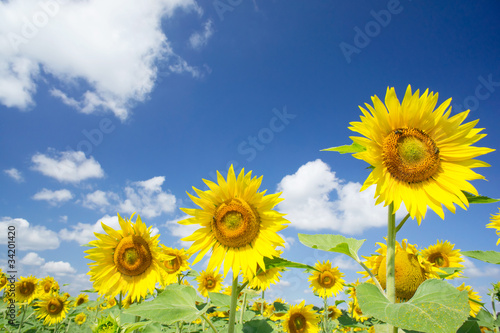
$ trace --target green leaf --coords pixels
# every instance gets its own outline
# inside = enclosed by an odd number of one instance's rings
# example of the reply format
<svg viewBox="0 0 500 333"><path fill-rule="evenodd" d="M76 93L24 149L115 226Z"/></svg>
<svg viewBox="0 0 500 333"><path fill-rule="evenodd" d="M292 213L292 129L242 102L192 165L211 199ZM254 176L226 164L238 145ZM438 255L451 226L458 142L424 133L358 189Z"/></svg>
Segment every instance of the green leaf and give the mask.
<svg viewBox="0 0 500 333"><path fill-rule="evenodd" d="M458 333L481 333L481 330L478 324L478 321L476 320L471 320L469 319L461 326L457 332Z"/></svg>
<svg viewBox="0 0 500 333"><path fill-rule="evenodd" d="M363 146L354 142L350 145L346 145L324 149L320 150L323 151L333 151L338 152L342 154L350 153L354 153L366 151L366 148Z"/></svg>
<svg viewBox="0 0 500 333"><path fill-rule="evenodd" d="M197 296L196 291L193 287L181 285L173 284L166 287L164 291L153 300L144 302L128 309L123 311L125 313L135 315L168 325L180 321L184 321L189 322L193 321L203 313L203 311L198 310L195 301L203 302L201 298Z"/></svg>
<svg viewBox="0 0 500 333"><path fill-rule="evenodd" d="M423 332L444 333L455 333L468 317L469 312L468 295L467 291L460 291L448 283L437 279L430 279L423 282L419 287L412 298L408 302L393 304L383 295L375 285L367 283L363 283L356 288L356 292L360 307L364 316L370 316L394 326L404 329Z"/></svg>
<svg viewBox="0 0 500 333"><path fill-rule="evenodd" d="M483 261L489 263L496 264L500 264L500 252L492 251L479 251L475 250L477 251L461 251L461 255L462 254L468 257Z"/></svg>
<svg viewBox="0 0 500 333"><path fill-rule="evenodd" d="M230 309L231 297L232 296L224 294L220 293L209 292L209 297L212 305L216 306L217 307L222 311Z"/></svg>
<svg viewBox="0 0 500 333"><path fill-rule="evenodd" d="M134 331L134 330L138 330L142 329L146 326L152 323L151 321L141 321L143 322L138 322L130 323L123 325L122 326L122 330L124 330L124 332L122 333L130 333Z"/></svg>
<svg viewBox="0 0 500 333"><path fill-rule="evenodd" d="M458 272L460 272L465 268L461 267L439 267L440 270L444 273L438 272L437 273L440 279L443 279L453 275Z"/></svg>
<svg viewBox="0 0 500 333"><path fill-rule="evenodd" d="M359 262L359 258L357 254L358 250L365 241L366 240L359 240L352 238L347 238L343 236L339 235L321 234L312 235L302 234L298 234L299 240L302 244L312 248L332 252L342 253L347 255Z"/></svg>
<svg viewBox="0 0 500 333"><path fill-rule="evenodd" d="M482 326L488 327L489 329L493 329L494 327L494 319L491 313L488 312L483 309L481 309L476 316L479 325Z"/></svg>
<svg viewBox="0 0 500 333"><path fill-rule="evenodd" d="M273 268L281 267L286 268L295 268L311 270L315 270L312 266L300 263L290 261L286 259L278 257L275 257L271 259L267 257L264 257L264 263L266 267L266 269Z"/></svg>
<svg viewBox="0 0 500 333"><path fill-rule="evenodd" d="M463 191L464 194L468 200L470 204L479 204L494 203L500 201L500 199L494 199L484 196L480 195L476 196L470 193Z"/></svg>
<svg viewBox="0 0 500 333"><path fill-rule="evenodd" d="M258 319L260 320L252 320L245 323L244 323L242 332L245 333L272 333L273 329L267 321L263 319Z"/></svg>

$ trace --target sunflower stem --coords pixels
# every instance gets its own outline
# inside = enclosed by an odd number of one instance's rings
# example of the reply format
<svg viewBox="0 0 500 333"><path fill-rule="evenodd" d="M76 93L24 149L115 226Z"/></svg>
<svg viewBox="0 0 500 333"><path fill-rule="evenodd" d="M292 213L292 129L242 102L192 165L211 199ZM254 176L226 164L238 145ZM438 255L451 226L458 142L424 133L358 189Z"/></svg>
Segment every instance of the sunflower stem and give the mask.
<svg viewBox="0 0 500 333"><path fill-rule="evenodd" d="M24 305L22 305L23 311L23 313L19 327L18 333L21 333L21 330L24 322L26 311L26 306Z"/></svg>
<svg viewBox="0 0 500 333"><path fill-rule="evenodd" d="M355 259L370 276L372 280L378 288L383 295L386 296L385 290L382 287L379 281L378 280L368 267L362 262L358 259Z"/></svg>
<svg viewBox="0 0 500 333"><path fill-rule="evenodd" d="M203 315L201 317L205 320L212 329L214 333L218 333L218 331L210 320L205 314L201 314ZM204 329L203 330L204 332Z"/></svg>
<svg viewBox="0 0 500 333"><path fill-rule="evenodd" d="M392 303L396 303L395 272L395 261L396 239L395 217L394 210L394 203L391 203L388 207L388 229L387 244L386 265L387 269L386 274L386 296L388 300ZM392 325L389 325L389 333L397 332L397 327L393 327Z"/></svg>
<svg viewBox="0 0 500 333"><path fill-rule="evenodd" d="M238 292L238 275L233 272L233 277L234 277L232 285L231 302L230 307L229 320L228 329L228 333L234 333L235 331L235 321L237 302L239 293Z"/></svg>
<svg viewBox="0 0 500 333"><path fill-rule="evenodd" d="M328 308L327 301L327 297L325 294L324 299L324 311L323 322L324 332L327 333L328 331Z"/></svg>
<svg viewBox="0 0 500 333"><path fill-rule="evenodd" d="M243 319L246 307L247 295L247 293L244 293L243 298L242 306L240 316L239 323L242 324L243 324Z"/></svg>
<svg viewBox="0 0 500 333"><path fill-rule="evenodd" d="M396 228L396 233L399 232L399 231L403 226L407 220L410 216L409 212L401 221Z"/></svg>
<svg viewBox="0 0 500 333"><path fill-rule="evenodd" d="M261 305L261 314L264 318L264 308L265 298L264 300L265 295L264 290L262 290L262 294L261 296L262 300Z"/></svg>

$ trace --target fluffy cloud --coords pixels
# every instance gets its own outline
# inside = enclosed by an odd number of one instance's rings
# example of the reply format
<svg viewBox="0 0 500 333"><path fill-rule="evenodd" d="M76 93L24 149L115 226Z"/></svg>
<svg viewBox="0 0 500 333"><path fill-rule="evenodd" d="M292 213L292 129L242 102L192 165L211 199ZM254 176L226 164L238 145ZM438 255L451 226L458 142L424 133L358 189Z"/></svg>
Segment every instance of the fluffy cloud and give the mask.
<svg viewBox="0 0 500 333"><path fill-rule="evenodd" d="M39 153L35 154L32 158L33 166L34 170L38 171L46 176L51 177L61 182L78 183L84 180L92 178L100 178L104 177L104 172L100 165L93 157L87 158L83 152L79 151L71 151L59 152L51 151L51 156Z"/></svg>
<svg viewBox="0 0 500 333"><path fill-rule="evenodd" d="M165 225L170 232L171 235L179 238L178 243L183 247L187 248L193 243L179 240L192 234L198 229L199 229L199 225L182 225L177 222L188 218L191 216L185 215L176 219L167 221Z"/></svg>
<svg viewBox="0 0 500 333"><path fill-rule="evenodd" d="M75 241L81 245L89 243L91 241L96 239L94 233L105 233L101 225L101 222L114 229L120 229L120 227L117 216L112 216L106 215L93 224L81 223L80 222L75 225L71 226L69 229L67 228L60 230L59 235L61 239L68 241Z"/></svg>
<svg viewBox="0 0 500 333"><path fill-rule="evenodd" d="M465 268L463 272L463 275L470 278L478 278L492 276L490 277L495 277L500 275L500 269L491 265L485 265L485 267L479 268L475 265L473 261L472 261L466 257L462 257L464 258L464 264Z"/></svg>
<svg viewBox="0 0 500 333"><path fill-rule="evenodd" d="M16 247L20 250L34 250L39 251L49 249L54 249L58 248L60 243L58 235L54 231L50 230L43 226L35 225L31 225L26 219L18 218L2 217L0 220L0 235L8 235L8 226L15 226L16 236ZM7 244L7 237L0 237L0 244Z"/></svg>
<svg viewBox="0 0 500 333"><path fill-rule="evenodd" d="M49 204L54 205L67 201L72 199L73 197L72 193L69 190L65 189L54 191L49 190L45 188L40 191L40 192L36 193L33 197L34 200L44 200L48 202Z"/></svg>
<svg viewBox="0 0 500 333"><path fill-rule="evenodd" d="M73 267L72 267L70 263L61 261L49 261L41 266L41 270L46 274L41 273L43 275L60 276L71 275L77 272L76 271Z"/></svg>
<svg viewBox="0 0 500 333"><path fill-rule="evenodd" d="M30 252L24 256L20 261L21 264L35 266L40 266L44 264L45 262L44 258L41 258L37 253L33 252Z"/></svg>
<svg viewBox="0 0 500 333"><path fill-rule="evenodd" d="M104 213L111 210L129 214L136 212L142 216L140 217L151 218L156 217L164 213L168 213L173 212L176 206L176 200L175 196L162 190L162 186L165 180L163 176L158 176L145 181L140 181L134 182L124 188L123 196L113 192L104 192L100 190L87 194L82 203L86 208L97 209Z"/></svg>
<svg viewBox="0 0 500 333"><path fill-rule="evenodd" d="M10 168L12 169L8 169L4 170L5 173L13 179L18 182L22 182L24 181L24 177L23 177L21 172L18 170L14 168Z"/></svg>
<svg viewBox="0 0 500 333"><path fill-rule="evenodd" d="M307 163L299 168L295 174L285 176L278 185L278 191L283 192L281 196L285 200L278 205L278 210L287 214L286 218L291 221L291 226L305 230L315 230L328 229L347 234L359 234L368 228L385 226L387 210L381 205L375 206L374 193L374 188L370 188L360 193L361 184L350 182L346 183L338 178L326 163L318 159ZM336 199L332 197L336 194Z"/></svg>
<svg viewBox="0 0 500 333"><path fill-rule="evenodd" d="M12 0L1 4L0 19L0 92L0 102L8 107L25 109L34 105L33 97L37 88L36 81L43 81L43 74L58 79L58 87L53 86L50 92L64 103L84 113L92 113L100 110L111 111L121 119L127 118L131 106L146 99L154 86L159 62L176 64L184 60L175 53L161 28L161 21L172 17L178 9L200 13L200 9L194 0L146 0L139 2L131 0L83 1L50 0L40 1Z"/></svg>
<svg viewBox="0 0 500 333"><path fill-rule="evenodd" d="M209 19L204 25L204 30L201 32L196 32L191 35L189 41L190 46L194 49L199 49L206 45L208 42L213 33L213 22Z"/></svg>

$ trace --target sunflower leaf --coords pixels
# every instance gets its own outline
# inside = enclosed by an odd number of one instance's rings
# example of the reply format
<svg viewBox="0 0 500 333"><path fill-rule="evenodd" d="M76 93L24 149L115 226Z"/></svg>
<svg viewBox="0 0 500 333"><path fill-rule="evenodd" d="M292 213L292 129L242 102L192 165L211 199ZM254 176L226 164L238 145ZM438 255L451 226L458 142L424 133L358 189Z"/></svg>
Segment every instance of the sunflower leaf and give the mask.
<svg viewBox="0 0 500 333"><path fill-rule="evenodd" d="M500 199L495 199L480 195L476 196L470 193L463 191L463 192L470 204L482 204L499 202L500 200Z"/></svg>
<svg viewBox="0 0 500 333"><path fill-rule="evenodd" d="M190 286L173 284L166 287L164 291L154 299L150 301L142 303L123 311L125 313L134 315L168 325L180 321L191 322L198 318L203 312L197 309L196 305L196 301L202 302L203 300L196 294L196 290Z"/></svg>
<svg viewBox="0 0 500 333"><path fill-rule="evenodd" d="M436 279L430 279L423 282L419 287L412 298L408 302L400 303L391 303L380 291L374 284L364 283L356 287L356 293L360 307L364 316L370 316L394 326L407 330L438 333L453 333L457 331L467 319L470 309L468 302L468 295L467 291L459 291L449 283ZM421 319L426 317L426 321Z"/></svg>
<svg viewBox="0 0 500 333"><path fill-rule="evenodd" d="M231 296L229 295L223 294L221 293L209 292L209 297L212 305L214 305L221 309L220 310L220 311L224 311L229 310L231 301Z"/></svg>
<svg viewBox="0 0 500 333"><path fill-rule="evenodd" d="M341 253L345 254L359 262L359 258L357 254L358 250L365 241L366 240L359 240L352 238L347 238L343 236L339 235L321 234L312 235L302 234L298 234L299 241L303 244L309 247L325 251Z"/></svg>
<svg viewBox="0 0 500 333"><path fill-rule="evenodd" d="M438 272L437 273L440 279L443 279L451 276L458 272L460 272L465 268L461 267L439 267L440 270L444 273Z"/></svg>
<svg viewBox="0 0 500 333"><path fill-rule="evenodd" d="M323 151L333 151L341 153L341 154L352 153L362 152L366 150L367 149L363 146L354 142L350 145L346 145L324 149L320 150Z"/></svg>
<svg viewBox="0 0 500 333"><path fill-rule="evenodd" d="M461 251L461 255L462 254L468 257L483 261L489 263L496 264L500 264L500 252L492 251L479 251L475 250L477 251Z"/></svg>
<svg viewBox="0 0 500 333"><path fill-rule="evenodd" d="M285 268L294 268L305 269L314 271L315 270L312 266L300 263L290 261L286 259L278 257L275 257L271 259L267 257L264 257L264 263L266 267L266 269L282 267Z"/></svg>

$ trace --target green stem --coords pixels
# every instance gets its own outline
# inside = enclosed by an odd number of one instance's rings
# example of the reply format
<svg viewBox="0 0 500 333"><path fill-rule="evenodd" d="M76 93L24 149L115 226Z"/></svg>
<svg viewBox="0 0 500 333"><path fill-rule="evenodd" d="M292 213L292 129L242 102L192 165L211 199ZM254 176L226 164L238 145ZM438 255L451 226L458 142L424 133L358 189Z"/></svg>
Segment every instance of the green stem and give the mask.
<svg viewBox="0 0 500 333"><path fill-rule="evenodd" d="M372 280L378 288L383 295L387 295L386 294L384 290L380 284L378 280L368 267L362 262L359 259L355 258L355 259L363 268L370 276Z"/></svg>
<svg viewBox="0 0 500 333"><path fill-rule="evenodd" d="M212 322L207 318L205 314L202 314L202 318L206 321L204 322L207 322L214 332L214 333L218 333L217 329L215 327Z"/></svg>
<svg viewBox="0 0 500 333"><path fill-rule="evenodd" d="M495 293L493 292L492 291L491 296L492 314L494 322L496 323L497 319L497 314L495 304ZM495 332L497 333L499 332L499 328L496 324L495 326Z"/></svg>
<svg viewBox="0 0 500 333"><path fill-rule="evenodd" d="M243 319L246 307L247 293L245 292L243 297L243 301L241 311L239 323L242 324L243 324Z"/></svg>
<svg viewBox="0 0 500 333"><path fill-rule="evenodd" d="M18 333L21 333L21 330L24 322L26 311L26 307L25 305L21 306L23 307L23 313L21 321L19 327Z"/></svg>
<svg viewBox="0 0 500 333"><path fill-rule="evenodd" d="M325 294L324 299L324 311L323 315L324 315L323 319L323 323L324 331L326 333L328 332L328 308L327 301L327 297Z"/></svg>
<svg viewBox="0 0 500 333"><path fill-rule="evenodd" d="M399 231L403 226L407 220L410 216L409 212L401 221L396 228L396 233L399 232Z"/></svg>
<svg viewBox="0 0 500 333"><path fill-rule="evenodd" d="M228 333L234 333L235 331L235 321L237 302L239 293L238 290L239 290L238 285L238 275L233 273L233 277L234 277L232 285L231 303L230 307L229 320L228 329Z"/></svg>
<svg viewBox="0 0 500 333"><path fill-rule="evenodd" d="M396 240L395 216L394 207L394 203L391 203L388 208L388 231L387 242L386 265L386 291L387 299L392 303L396 303L395 276L395 262ZM397 328L389 325L389 333L393 332L397 332Z"/></svg>
<svg viewBox="0 0 500 333"><path fill-rule="evenodd" d="M264 316L264 308L265 298L264 300L265 295L264 290L262 290L262 294L261 296L262 300L261 305L261 315Z"/></svg>

